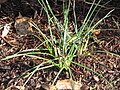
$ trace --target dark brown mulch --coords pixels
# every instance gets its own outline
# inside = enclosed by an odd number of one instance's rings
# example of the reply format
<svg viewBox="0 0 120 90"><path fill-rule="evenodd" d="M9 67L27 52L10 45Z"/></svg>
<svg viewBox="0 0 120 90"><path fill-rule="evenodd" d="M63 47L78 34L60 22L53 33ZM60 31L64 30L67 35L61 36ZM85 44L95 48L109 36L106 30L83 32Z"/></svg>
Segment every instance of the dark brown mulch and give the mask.
<svg viewBox="0 0 120 90"><path fill-rule="evenodd" d="M105 80L104 78L105 78L109 81L115 81L111 84L113 84L114 90L119 90L120 86L120 35L120 30L102 30L100 34L94 36L102 41L98 42L93 39L91 39L91 41L95 41L96 43L89 47L88 51L89 51L94 55L87 57L80 57L77 59L75 59L75 61L85 66L90 68L103 75L105 77L103 78L99 77L98 75L91 72L82 67L74 66L76 65L71 65L71 69L73 73L73 79L79 81L80 79L83 86L81 89L85 90L86 87L93 87L97 90L111 90L111 88ZM10 90L19 90L14 87L11 86L23 86L23 85L27 79L28 78L22 77L20 77L24 72L28 70L41 63L41 60L34 59L29 57L21 56L22 57L18 57L8 60L4 61L0 60L0 90L4 90L8 87L12 87L12 89ZM35 2L30 2L33 0L8 0L8 1L2 4L0 10L0 16L1 18L5 17L9 17L12 19L7 21L9 22L13 22L14 25L15 18L18 16L19 12L24 16L29 17L34 17L34 13L36 9L38 12L38 16L32 20L39 25L38 26L42 29L45 34L47 30L46 25L47 27L47 19L45 14L44 12L41 16L40 12L41 8L39 4L35 4ZM41 43L38 39L31 35L30 35L19 37L14 28L12 28L12 30L5 39L9 42L10 41L14 40L12 43L13 46L6 42L0 38L1 42L0 43L3 46L0 46L0 59L9 55L11 55L23 50L34 48L40 44ZM58 68L54 67L49 69L43 70L41 70L35 73L25 86L25 90L42 90L41 85L41 83L52 83L54 78L55 78L57 71L58 73ZM117 28L116 24L115 24L111 18L113 17L119 23L120 19L119 17L120 13L119 10L119 6L120 4L115 4L118 2L112 1L115 3L110 3L110 4L101 10L105 11L100 13L98 17L102 17L106 12L107 11L108 12L107 8L114 7L116 8L114 12L111 17L107 18L104 22L104 23L99 26L105 29L112 28ZM89 7L90 6L86 4L84 8L83 9L84 4L82 0L78 0L76 5L82 5L78 6L78 16L78 22L81 23L81 22L85 16L86 12L84 11L87 11ZM61 19L63 18L61 13L55 12L56 11L60 9L61 5L62 5L60 0L57 7L54 6L52 2L51 6L52 5L54 9L55 7L54 11L59 19L62 21ZM68 78L68 76L64 70L63 73L60 75L58 79L64 79ZM69 17L71 21L73 20L72 11L70 11L71 15ZM97 52L98 50L105 51L110 51L108 52ZM114 53L118 55L119 56L116 56L110 53ZM40 36L37 32L36 34ZM80 13L81 15L80 17L79 15ZM1 30L0 33L2 32Z"/></svg>

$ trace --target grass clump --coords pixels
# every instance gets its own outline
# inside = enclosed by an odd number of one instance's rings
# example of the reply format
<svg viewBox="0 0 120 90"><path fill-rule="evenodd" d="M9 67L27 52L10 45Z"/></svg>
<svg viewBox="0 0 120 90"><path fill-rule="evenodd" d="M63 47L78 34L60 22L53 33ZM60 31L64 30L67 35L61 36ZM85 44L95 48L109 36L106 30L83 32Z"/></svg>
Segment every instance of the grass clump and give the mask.
<svg viewBox="0 0 120 90"><path fill-rule="evenodd" d="M29 78L27 80L24 85L26 85L26 84L28 81L36 71L41 70L52 67L58 67L59 69L59 71L54 80L53 83L54 84L61 72L64 70L68 71L69 73L70 78L72 79L72 77L71 64L74 64L84 68L91 71L92 72L103 78L104 78L102 75L91 69L85 66L74 61L74 58L78 58L80 56L87 56L91 55L90 52L87 52L88 48L88 47L91 43L89 41L90 38L94 36L93 35L92 30L96 28L98 24L102 22L104 19L108 17L113 10L110 11L106 16L101 19L94 25L93 24L95 17L92 20L90 24L89 23L90 19L91 21L92 16L95 12L96 8L97 8L101 1L102 0L99 0L96 4L95 0L93 2L80 28L78 28L77 20L76 19L75 4L75 0L73 2L74 23L74 32L71 32L69 29L69 13L71 5L71 0L67 0L64 2L63 3L63 14L64 18L63 23L60 23L59 21L53 12L52 9L49 4L48 0L38 0L38 1L46 13L48 20L49 33L49 37L41 31L39 27L34 23L32 23L33 27L40 33L42 37L34 36L36 37L42 42L37 49L32 49L31 51L27 52L18 53L11 56L8 56L2 60L6 60L14 57L26 55L25 56L33 57L44 61L39 65L33 68L35 70L29 74ZM51 24L53 24L57 33L60 36L57 39L52 30ZM98 12L95 14L97 15L99 11L98 9ZM41 47L44 46L43 48L39 48L40 47ZM42 56L37 56L37 55L41 55Z"/></svg>

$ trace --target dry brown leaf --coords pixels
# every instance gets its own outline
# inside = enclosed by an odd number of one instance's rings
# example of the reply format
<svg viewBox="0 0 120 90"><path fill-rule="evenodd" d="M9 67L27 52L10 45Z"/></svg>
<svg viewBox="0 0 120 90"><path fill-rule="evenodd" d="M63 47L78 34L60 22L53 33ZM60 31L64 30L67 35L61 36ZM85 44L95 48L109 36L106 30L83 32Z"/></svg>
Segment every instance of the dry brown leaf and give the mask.
<svg viewBox="0 0 120 90"><path fill-rule="evenodd" d="M9 34L10 29L10 25L9 24L5 24L5 26L3 28L2 35L0 36L4 37L7 36L8 32Z"/></svg>
<svg viewBox="0 0 120 90"><path fill-rule="evenodd" d="M66 80L58 80L55 86L56 86L57 90L67 90L65 89L69 90L67 89L72 90L80 90L81 86L82 86L80 82L76 82L69 79L64 79Z"/></svg>
<svg viewBox="0 0 120 90"><path fill-rule="evenodd" d="M16 31L19 35L23 35L30 34L32 31L33 33L32 24L31 26L32 19L28 17L24 17L20 15L21 16L16 17L14 26L16 30Z"/></svg>
<svg viewBox="0 0 120 90"><path fill-rule="evenodd" d="M46 90L57 90L55 86L47 84L43 83L45 84L41 84L42 88L44 88Z"/></svg>
<svg viewBox="0 0 120 90"><path fill-rule="evenodd" d="M93 34L98 35L100 34L101 29L93 29L92 32Z"/></svg>

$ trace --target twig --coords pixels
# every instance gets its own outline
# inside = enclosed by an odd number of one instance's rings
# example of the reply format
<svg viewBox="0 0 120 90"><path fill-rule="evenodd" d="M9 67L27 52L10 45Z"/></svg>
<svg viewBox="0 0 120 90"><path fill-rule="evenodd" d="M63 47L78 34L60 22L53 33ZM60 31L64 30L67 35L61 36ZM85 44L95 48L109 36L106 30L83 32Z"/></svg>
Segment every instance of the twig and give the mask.
<svg viewBox="0 0 120 90"><path fill-rule="evenodd" d="M12 47L13 45L6 40L5 38L0 35L1 40L2 39L8 44Z"/></svg>

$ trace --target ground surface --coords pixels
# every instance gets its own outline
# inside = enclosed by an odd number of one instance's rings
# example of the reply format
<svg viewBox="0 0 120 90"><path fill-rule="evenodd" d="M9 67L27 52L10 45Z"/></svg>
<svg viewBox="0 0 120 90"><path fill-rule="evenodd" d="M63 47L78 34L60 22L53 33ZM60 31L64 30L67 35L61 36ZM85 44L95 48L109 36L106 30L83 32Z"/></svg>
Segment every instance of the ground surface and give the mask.
<svg viewBox="0 0 120 90"><path fill-rule="evenodd" d="M102 29L106 29L101 31L100 34L94 36L99 40L102 40L99 42L97 42L89 47L88 51L89 51L94 55L92 56L83 57L79 57L79 59L75 59L75 61L84 65L96 71L101 74L109 81L113 81L113 86L115 90L119 90L120 86L120 31L119 27L120 17L120 2L116 0L116 2L108 4L105 8L103 8L96 20L102 17L110 10L115 7L115 10L110 17L105 20L104 21L100 26ZM32 35L28 35L20 36L19 33L15 29L14 25L16 21L15 17L18 17L19 13L20 12L23 16L28 17L32 17L34 22L44 31L42 32L47 32L47 19L44 12L41 13L41 8L39 4L35 4L35 2L31 2L30 0L8 0L8 1L2 4L0 10L0 23L1 25L5 25L7 23L11 23L12 21L11 29L7 36L6 35L5 40L1 38L0 39L0 59L1 59L9 55L11 55L21 51L24 50L35 48L40 44L40 41ZM18 77L22 74L27 70L41 63L41 61L33 58L21 56L22 57L18 57L8 60L4 61L0 60L0 90L4 90L5 88L12 87L10 90L19 90L14 87L11 86L23 86L27 78L23 77ZM71 65L71 68L73 72L73 79L77 81L81 80L82 86L81 90L90 90L86 88L94 87L97 90L111 90L111 88L105 80L105 79L101 78L97 75L81 67L76 67L78 66ZM57 68L51 68L53 69L48 69L36 72L33 76L25 86L25 90L44 90L42 89L41 88L41 83L51 83L55 77L57 71L58 72ZM84 2L78 0L76 4L77 6L78 4L77 9L80 8L77 13L81 14L80 18L78 14L78 21L80 24L83 19L84 19L87 9L88 11L89 5L84 3ZM60 2L58 2L58 6L55 6L52 1L51 5L53 6L54 11L60 10L61 6ZM68 78L66 74L63 72L59 77L58 79L64 79ZM55 12L59 19L62 19L62 15L60 13L56 12ZM39 11L37 17L33 18L34 16L35 10ZM106 51L108 52L94 52L95 51L99 50ZM118 24L117 26L117 24L113 22L113 17ZM72 22L72 15L71 13L70 19ZM39 33L34 33L39 36L40 36ZM3 17L7 17L7 19L3 19ZM0 32L1 34L3 29L1 29ZM91 38L90 42L93 41ZM113 29L117 29L118 30L113 30ZM108 29L112 29L110 30L106 30ZM113 55L113 53L115 54L117 55ZM80 4L81 6L78 5Z"/></svg>

